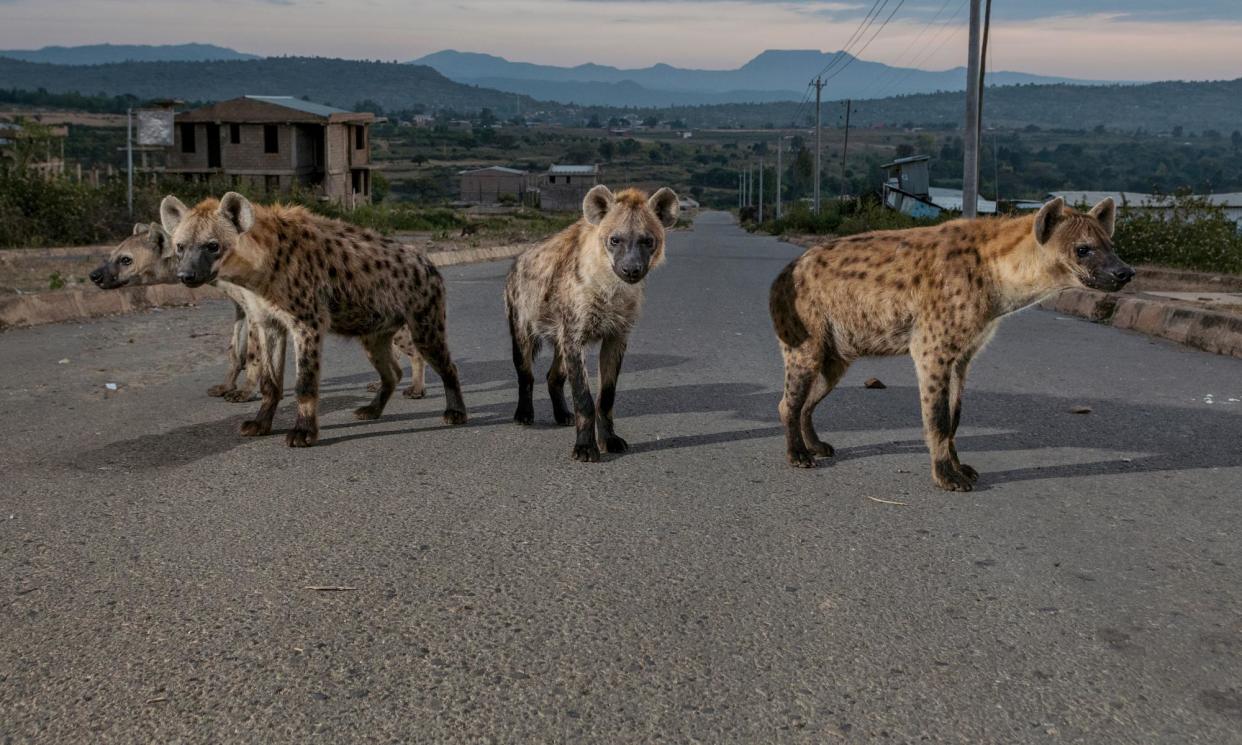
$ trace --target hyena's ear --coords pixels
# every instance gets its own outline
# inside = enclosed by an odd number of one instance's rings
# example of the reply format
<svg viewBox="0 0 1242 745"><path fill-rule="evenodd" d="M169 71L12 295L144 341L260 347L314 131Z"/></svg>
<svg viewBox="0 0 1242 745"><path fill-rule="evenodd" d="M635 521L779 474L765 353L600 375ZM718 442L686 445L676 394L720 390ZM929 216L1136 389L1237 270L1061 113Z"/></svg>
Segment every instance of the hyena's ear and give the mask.
<svg viewBox="0 0 1242 745"><path fill-rule="evenodd" d="M1061 197L1056 197L1043 205L1035 217L1034 226L1034 236L1038 243L1042 245L1048 242L1057 226L1064 216L1065 200Z"/></svg>
<svg viewBox="0 0 1242 745"><path fill-rule="evenodd" d="M174 253L172 241L170 236L159 223L152 223L141 226L147 229L147 238L148 242L157 252L161 258L170 258Z"/></svg>
<svg viewBox="0 0 1242 745"><path fill-rule="evenodd" d="M174 233L178 225L188 212L188 208L178 199L172 195L168 195L161 201L160 208L160 218L163 228L170 234Z"/></svg>
<svg viewBox="0 0 1242 745"><path fill-rule="evenodd" d="M583 201L583 213L586 220L593 225L598 225L607 213L615 204L615 197L607 186L600 184L592 188L586 195Z"/></svg>
<svg viewBox="0 0 1242 745"><path fill-rule="evenodd" d="M1112 238L1115 228L1116 216L1117 212L1114 200L1110 197L1106 197L1090 210L1089 215L1097 219L1108 235Z"/></svg>
<svg viewBox="0 0 1242 745"><path fill-rule="evenodd" d="M671 228L677 223L679 212L679 202L676 193L668 187L663 187L650 197L647 204L665 228Z"/></svg>
<svg viewBox="0 0 1242 745"><path fill-rule="evenodd" d="M146 234L150 228L147 223L138 223L134 225L132 233L133 236L137 236Z"/></svg>
<svg viewBox="0 0 1242 745"><path fill-rule="evenodd" d="M252 204L241 194L234 192L228 192L221 198L218 213L230 221L239 234L245 233L254 225L254 213Z"/></svg>

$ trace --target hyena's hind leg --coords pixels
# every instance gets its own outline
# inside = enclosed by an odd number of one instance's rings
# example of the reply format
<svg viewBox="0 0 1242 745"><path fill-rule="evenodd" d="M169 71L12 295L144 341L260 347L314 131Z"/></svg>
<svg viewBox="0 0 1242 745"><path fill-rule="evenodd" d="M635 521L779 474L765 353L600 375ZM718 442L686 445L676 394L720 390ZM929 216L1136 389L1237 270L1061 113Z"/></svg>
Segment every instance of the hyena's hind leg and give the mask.
<svg viewBox="0 0 1242 745"><path fill-rule="evenodd" d="M393 338L393 344L396 349L409 358L411 365L411 384L402 393L404 398L420 399L424 397L426 392L425 377L425 363L413 343L409 328L404 327L399 329ZM367 386L368 392L378 392L382 386L382 381L375 381Z"/></svg>
<svg viewBox="0 0 1242 745"><path fill-rule="evenodd" d="M240 303L233 301L235 313L235 319L232 328L229 350L229 366L224 382L209 388L207 392L210 397L221 397L236 389L236 379L246 366L249 329L246 312Z"/></svg>
<svg viewBox="0 0 1242 745"><path fill-rule="evenodd" d="M813 414L816 407L835 387L849 366L842 358L830 354L825 361L820 375L816 376L806 400L803 406L799 422L804 444L813 454L823 457L830 457L834 455L834 448L828 443L821 440L816 433L813 422Z"/></svg>
<svg viewBox="0 0 1242 745"><path fill-rule="evenodd" d="M379 389L371 403L354 411L355 418L362 420L376 419L381 415L401 376L401 369L393 353L394 346L392 333L379 333L362 337L361 341L369 359L380 375Z"/></svg>
<svg viewBox="0 0 1242 745"><path fill-rule="evenodd" d="M254 418L243 422L240 429L242 436L260 436L270 434L276 409L283 394L283 383L287 337L287 329L273 318L261 320L253 319L252 327L257 327L257 333L260 340L257 362L259 390L262 398L261 408Z"/></svg>
<svg viewBox="0 0 1242 745"><path fill-rule="evenodd" d="M457 370L447 344L445 300L442 281L432 285L426 310L418 315L411 314L407 316L407 325L410 331L413 344L419 354L441 379L445 391L446 407L443 417L447 424L461 424L466 422L467 415Z"/></svg>
<svg viewBox="0 0 1242 745"><path fill-rule="evenodd" d="M575 420L574 414L569 410L565 399L564 390L567 378L564 361L558 345L554 345L554 355L552 363L547 375L547 387L553 410L553 418L558 425L565 426L573 424Z"/></svg>
<svg viewBox="0 0 1242 745"><path fill-rule="evenodd" d="M787 459L794 467L811 468L815 467L815 457L804 440L802 423L804 408L814 385L821 372L821 361L807 349L809 344L805 343L797 347L781 344L785 363L785 380L783 396L778 409L786 434Z"/></svg>
<svg viewBox="0 0 1242 745"><path fill-rule="evenodd" d="M521 328L511 312L509 322L512 346L513 361L518 378L519 394L518 405L514 415L514 421L523 425L531 425L534 421L533 396L533 362L540 346L538 337Z"/></svg>

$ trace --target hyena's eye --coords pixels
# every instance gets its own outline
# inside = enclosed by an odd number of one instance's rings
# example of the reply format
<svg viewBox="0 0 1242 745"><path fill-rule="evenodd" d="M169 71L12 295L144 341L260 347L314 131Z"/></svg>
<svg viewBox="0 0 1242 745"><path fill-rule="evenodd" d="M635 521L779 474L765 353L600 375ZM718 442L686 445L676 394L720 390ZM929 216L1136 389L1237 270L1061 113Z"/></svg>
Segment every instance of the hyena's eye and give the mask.
<svg viewBox="0 0 1242 745"><path fill-rule="evenodd" d="M179 255L184 253L185 247L185 243L176 243L176 253Z"/></svg>
<svg viewBox="0 0 1242 745"><path fill-rule="evenodd" d="M615 247L620 246L622 241L619 236L614 235L609 238L609 245Z"/></svg>
<svg viewBox="0 0 1242 745"><path fill-rule="evenodd" d="M211 253L217 253L220 248L220 244L215 241L211 241L204 244L204 249Z"/></svg>
<svg viewBox="0 0 1242 745"><path fill-rule="evenodd" d="M650 237L644 237L639 240L639 245L644 248L650 248L654 246L654 239Z"/></svg>
<svg viewBox="0 0 1242 745"><path fill-rule="evenodd" d="M133 262L132 258L128 256L122 256L119 261L120 264L124 266L130 266Z"/></svg>
<svg viewBox="0 0 1242 745"><path fill-rule="evenodd" d="M1093 253L1093 249L1089 246L1081 245L1076 248L1076 253L1079 258L1085 258L1089 256Z"/></svg>

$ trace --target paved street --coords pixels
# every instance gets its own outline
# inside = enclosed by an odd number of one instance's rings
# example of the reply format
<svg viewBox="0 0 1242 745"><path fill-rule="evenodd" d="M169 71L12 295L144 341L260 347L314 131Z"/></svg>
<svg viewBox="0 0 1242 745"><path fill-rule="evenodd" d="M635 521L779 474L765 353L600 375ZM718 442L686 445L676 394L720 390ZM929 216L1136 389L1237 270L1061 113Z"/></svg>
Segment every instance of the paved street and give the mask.
<svg viewBox="0 0 1242 745"><path fill-rule="evenodd" d="M258 404L230 404L203 394L223 376L231 308L224 304L2 333L0 350L0 743L341 742L687 742L1242 743L1242 362L1033 309L1010 319L971 370L958 449L983 474L977 492L949 495L930 484L910 359L862 360L818 410L818 424L839 455L810 472L786 466L777 412L782 367L766 311L767 284L800 249L743 232L711 212L670 240L667 265L655 272L620 382L616 422L633 450L595 465L571 462L572 429L554 428L544 386L536 385L536 427L511 423L517 393L500 297L506 262L449 268L450 336L473 420L461 428L441 424L442 387L432 379L427 400L395 399L378 423L351 420L373 376L358 345L335 339L327 350L321 445L308 451L286 449L283 438L241 439L235 430ZM276 427L293 422L287 398ZM873 375L889 387L864 389Z"/></svg>

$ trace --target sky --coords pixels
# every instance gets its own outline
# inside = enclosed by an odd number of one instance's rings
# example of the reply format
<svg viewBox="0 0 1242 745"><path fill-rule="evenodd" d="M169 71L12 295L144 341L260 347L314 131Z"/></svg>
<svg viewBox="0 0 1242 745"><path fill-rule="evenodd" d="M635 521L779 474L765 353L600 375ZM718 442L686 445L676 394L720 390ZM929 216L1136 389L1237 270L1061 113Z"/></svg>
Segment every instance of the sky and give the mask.
<svg viewBox="0 0 1242 745"><path fill-rule="evenodd" d="M833 52L847 43L876 3L883 3L876 24L850 48L865 60L939 70L964 64L966 0L829 0L802 2L768 0L295 0L0 0L0 48L17 49L109 42L151 44L206 42L258 54L314 55L403 61L444 49L491 53L513 60L564 66L591 62L638 68L661 62L683 67L731 70L765 49L818 49ZM994 0L990 68L1081 78L1117 80L1226 79L1242 77L1242 0Z"/></svg>

